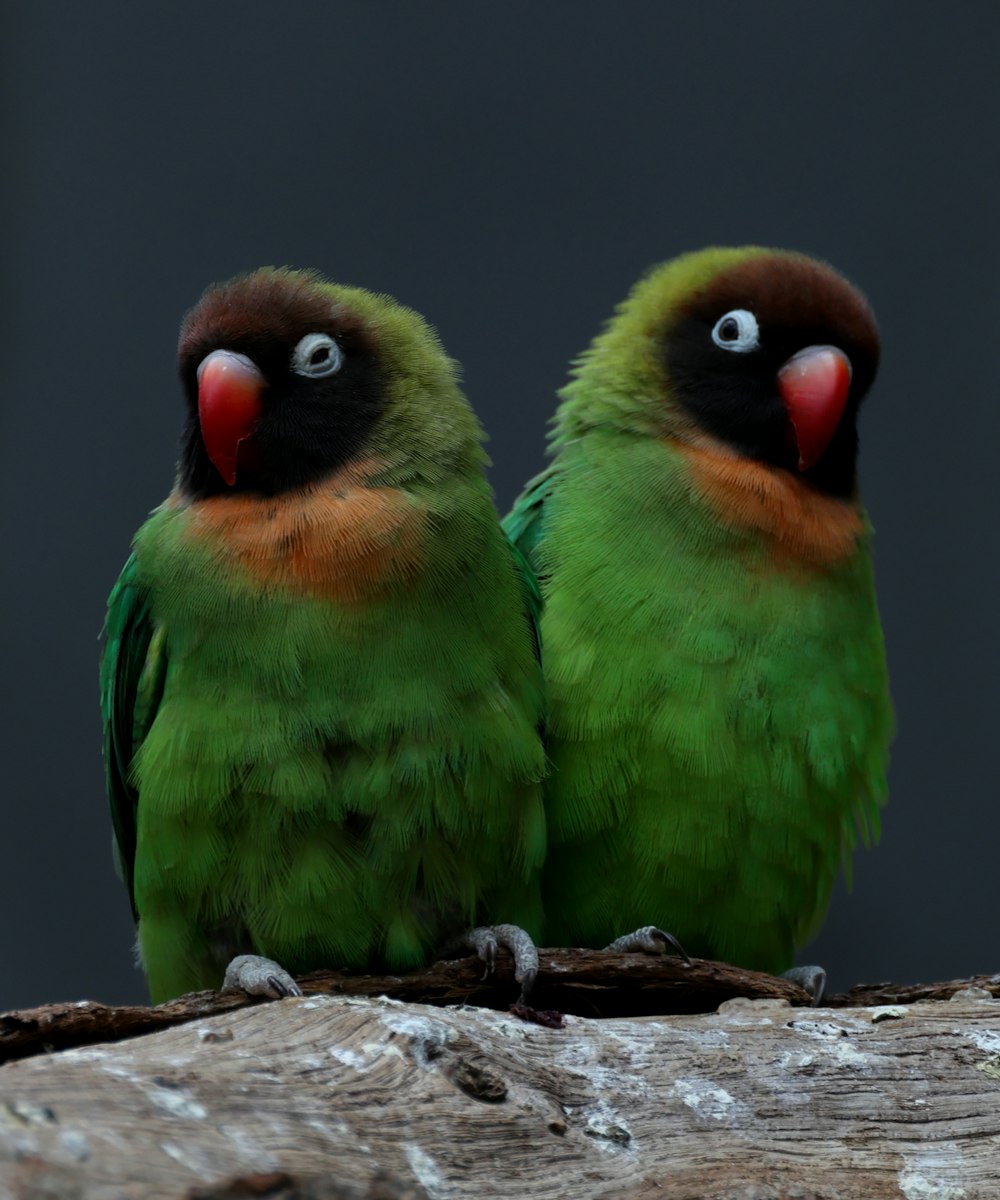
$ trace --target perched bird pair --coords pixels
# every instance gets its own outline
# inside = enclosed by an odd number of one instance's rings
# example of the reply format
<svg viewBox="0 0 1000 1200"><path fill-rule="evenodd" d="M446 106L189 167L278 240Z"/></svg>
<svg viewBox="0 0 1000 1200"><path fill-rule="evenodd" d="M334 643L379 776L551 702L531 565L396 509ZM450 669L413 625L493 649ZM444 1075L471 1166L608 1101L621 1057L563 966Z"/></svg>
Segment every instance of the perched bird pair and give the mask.
<svg viewBox="0 0 1000 1200"><path fill-rule="evenodd" d="M638 926L662 925L693 952L771 971L783 970L823 916L838 867L883 803L891 714L865 517L856 492L857 410L877 370L878 332L864 299L828 267L798 255L752 248L689 254L649 274L578 363L557 415L552 466L528 486L501 531L484 477L480 430L434 335L417 315L387 299L293 271L263 270L208 291L183 324L179 361L188 412L175 490L142 528L109 604L101 679L107 766L116 842L154 1001L226 981L258 991L294 992L293 974L324 965L414 967L463 934L488 960L498 940L518 946L527 983L533 964L508 922L549 943L599 946Z"/></svg>

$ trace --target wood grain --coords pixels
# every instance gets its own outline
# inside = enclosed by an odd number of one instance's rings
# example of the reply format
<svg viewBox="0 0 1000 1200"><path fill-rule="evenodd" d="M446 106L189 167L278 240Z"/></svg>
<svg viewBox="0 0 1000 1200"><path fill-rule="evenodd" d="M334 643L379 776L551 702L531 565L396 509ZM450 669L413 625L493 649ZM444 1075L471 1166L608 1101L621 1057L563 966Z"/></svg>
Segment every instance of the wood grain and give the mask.
<svg viewBox="0 0 1000 1200"><path fill-rule="evenodd" d="M672 1200L881 1200L973 1200L1000 1195L1000 1004L986 992L964 990L954 1000L850 1009L801 1009L780 1000L731 1000L711 1014L595 1020L568 1015L562 1029L550 1029L483 1008L444 1008L380 999L320 995L226 1012L137 1039L37 1056L0 1067L0 1196L105 1200L266 1195L289 1197L529 1197L577 1200L617 1197L663 1197Z"/></svg>
<svg viewBox="0 0 1000 1200"><path fill-rule="evenodd" d="M714 1011L720 1003L735 996L782 998L798 1004L810 1004L809 996L795 984L772 976L699 959L689 965L674 957L570 950L540 950L540 976L531 998L535 1009L599 1017ZM120 1039L174 1026L183 1022L259 1003L241 993L204 991L156 1007L136 1006L113 1007L89 1001L47 1005L39 1008L0 1014L0 1063L50 1050ZM484 980L482 963L474 958L438 962L426 969L403 975L376 976L324 971L301 977L299 982L306 994L380 996L435 1005L472 1004L506 1011L519 993L509 956L501 952L494 976Z"/></svg>

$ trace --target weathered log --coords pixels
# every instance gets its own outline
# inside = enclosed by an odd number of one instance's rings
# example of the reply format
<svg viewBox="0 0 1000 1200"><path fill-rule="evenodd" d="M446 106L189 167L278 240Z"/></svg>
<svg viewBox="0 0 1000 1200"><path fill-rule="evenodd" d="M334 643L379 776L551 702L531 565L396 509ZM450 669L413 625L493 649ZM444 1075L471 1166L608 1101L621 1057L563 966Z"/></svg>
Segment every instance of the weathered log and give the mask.
<svg viewBox="0 0 1000 1200"><path fill-rule="evenodd" d="M577 949L540 950L541 973L531 1000L536 1010L603 1018L714 1012L722 1002L736 997L785 999L795 1006L812 1003L806 992L787 980L707 960L695 960L689 965L674 957L617 954ZM48 1051L132 1037L263 1002L236 992L205 991L191 994L159 1006L110 1006L90 1001L68 1002L0 1014L0 1063ZM501 954L494 976L484 979L482 965L474 958L438 962L425 969L402 975L367 975L319 970L299 980L306 995L380 996L433 1005L469 1004L506 1011L518 992L509 958ZM885 983L858 986L825 1000L827 1007L852 1007L907 1003L930 999L947 999L960 990L975 987L1000 997L1000 974L930 984L900 985Z"/></svg>
<svg viewBox="0 0 1000 1200"><path fill-rule="evenodd" d="M208 1200L253 1196L386 1200L507 1196L586 1200L614 1197L668 1197L672 1200L861 1200L975 1200L1000 1195L1000 1004L986 991L966 988L951 1001L848 1009L801 1009L780 1000L731 1000L711 1014L595 1020L571 1016L556 1030L483 1008L433 1007L391 1000L320 995L224 1012L140 1038L32 1057L0 1067L0 1195L21 1198Z"/></svg>
<svg viewBox="0 0 1000 1200"><path fill-rule="evenodd" d="M540 976L530 1001L536 1010L599 1017L649 1015L714 1011L722 1002L733 997L782 998L798 1004L811 1003L806 991L785 980L715 962L696 960L690 965L674 957L567 950L540 950ZM0 1014L0 1063L39 1052L130 1037L261 1002L239 992L195 992L158 1007L136 1006L112 1007L92 1002L65 1003ZM298 981L306 994L377 996L437 1005L469 1004L506 1011L518 994L509 956L499 957L494 975L484 980L482 964L474 958L438 962L424 970L402 975L377 976L325 971L309 974Z"/></svg>

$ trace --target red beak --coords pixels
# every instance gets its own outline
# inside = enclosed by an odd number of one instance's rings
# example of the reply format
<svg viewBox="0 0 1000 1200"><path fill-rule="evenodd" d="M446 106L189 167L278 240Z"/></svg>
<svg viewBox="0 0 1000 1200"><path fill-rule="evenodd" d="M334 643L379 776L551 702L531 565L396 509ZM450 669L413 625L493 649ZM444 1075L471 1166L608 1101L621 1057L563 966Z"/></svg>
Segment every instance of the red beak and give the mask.
<svg viewBox="0 0 1000 1200"><path fill-rule="evenodd" d="M261 395L265 386L264 376L250 359L241 354L226 350L216 350L205 357L198 369L198 399L199 421L203 440L208 456L225 482L231 487L235 484L239 446L250 437L262 411Z"/></svg>
<svg viewBox="0 0 1000 1200"><path fill-rule="evenodd" d="M842 351L830 345L808 346L791 357L778 371L778 387L794 430L799 456L799 471L808 470L821 458L838 427L845 407L852 377L851 363Z"/></svg>

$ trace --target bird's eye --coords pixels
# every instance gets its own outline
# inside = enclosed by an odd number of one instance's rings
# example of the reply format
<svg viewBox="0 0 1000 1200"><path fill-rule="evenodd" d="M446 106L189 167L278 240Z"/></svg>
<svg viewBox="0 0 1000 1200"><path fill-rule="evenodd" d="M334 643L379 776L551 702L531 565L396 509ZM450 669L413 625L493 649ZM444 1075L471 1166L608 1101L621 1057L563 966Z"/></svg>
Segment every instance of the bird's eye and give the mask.
<svg viewBox="0 0 1000 1200"><path fill-rule="evenodd" d="M712 338L716 345L726 350L743 353L757 349L759 345L759 329L757 321L752 313L743 309L736 309L728 312L719 318L712 330Z"/></svg>
<svg viewBox="0 0 1000 1200"><path fill-rule="evenodd" d="M341 368L343 361L342 351L333 338L324 333L311 333L302 338L294 349L291 360L291 369L298 374L312 378L323 378L336 373Z"/></svg>

